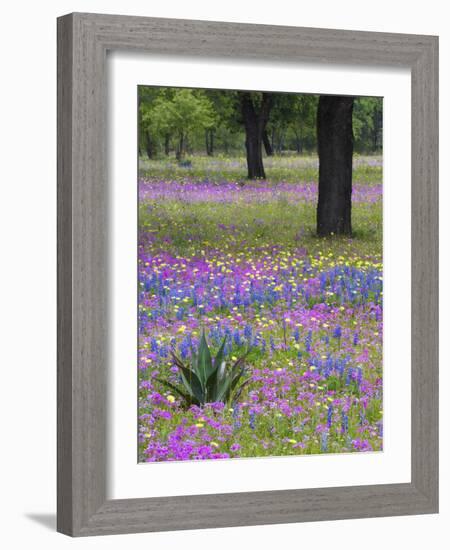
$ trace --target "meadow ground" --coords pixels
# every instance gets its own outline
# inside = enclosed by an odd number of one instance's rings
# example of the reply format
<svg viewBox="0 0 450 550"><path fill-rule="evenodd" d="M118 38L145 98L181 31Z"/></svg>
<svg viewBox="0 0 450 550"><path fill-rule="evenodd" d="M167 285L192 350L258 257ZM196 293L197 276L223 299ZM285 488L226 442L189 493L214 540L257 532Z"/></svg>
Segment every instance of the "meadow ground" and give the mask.
<svg viewBox="0 0 450 550"><path fill-rule="evenodd" d="M192 157L183 167L174 162L140 160L139 203L139 461L152 461L271 456L382 450L382 165L380 157L355 157L354 164L352 207L354 237L321 239L314 236L318 170L317 157L288 156L265 159L267 181L245 182L245 158ZM216 351L225 336L227 361L233 361L250 349L246 361L249 381L238 401L185 408L178 396L159 381L179 382L179 373L170 356L171 349L188 364L192 348L196 348L203 328L211 348Z"/></svg>

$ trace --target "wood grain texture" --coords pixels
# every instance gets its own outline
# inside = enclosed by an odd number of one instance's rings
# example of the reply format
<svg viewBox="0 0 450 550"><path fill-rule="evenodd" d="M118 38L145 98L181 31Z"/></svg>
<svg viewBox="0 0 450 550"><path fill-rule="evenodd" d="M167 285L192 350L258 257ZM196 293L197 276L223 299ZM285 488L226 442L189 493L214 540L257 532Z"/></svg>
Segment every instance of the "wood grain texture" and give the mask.
<svg viewBox="0 0 450 550"><path fill-rule="evenodd" d="M72 424L72 385L70 381L72 370L72 294L71 290L72 270L72 232L71 228L72 210L71 176L72 166L72 20L68 17L58 20L58 55L57 64L58 102L57 109L58 115L57 126L58 140L57 173L58 182L57 189L58 218L57 223L57 276L58 280L57 301L57 360L58 364L57 381L58 404L57 409L58 440L57 451L57 529L64 532L70 532L69 528L72 524L72 446L71 442Z"/></svg>
<svg viewBox="0 0 450 550"><path fill-rule="evenodd" d="M411 239L412 255L411 353L412 361L412 479L416 488L431 499L437 510L438 504L438 311L439 306L438 291L438 87L438 43L436 39L421 54L412 67L412 225Z"/></svg>
<svg viewBox="0 0 450 550"><path fill-rule="evenodd" d="M58 531L74 536L235 526L412 514L435 513L438 509L438 280L438 41L437 37L335 30L88 14L69 14L58 21ZM410 67L412 77L412 482L405 484L187 496L107 501L106 457L106 388L108 368L108 209L109 195L106 165L106 51L125 49L158 54L264 60Z"/></svg>

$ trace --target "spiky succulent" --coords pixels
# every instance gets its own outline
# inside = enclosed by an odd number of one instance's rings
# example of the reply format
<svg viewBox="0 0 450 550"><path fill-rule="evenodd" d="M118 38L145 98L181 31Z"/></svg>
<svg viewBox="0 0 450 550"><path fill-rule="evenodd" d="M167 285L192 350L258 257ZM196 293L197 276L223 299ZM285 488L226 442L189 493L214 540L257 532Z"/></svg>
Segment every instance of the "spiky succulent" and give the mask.
<svg viewBox="0 0 450 550"><path fill-rule="evenodd" d="M243 379L246 373L245 360L249 352L239 358L231 365L227 365L224 354L226 341L225 336L215 357L212 356L203 330L197 351L191 351L191 364L185 364L175 353L171 352L174 365L179 369L181 387L164 380L158 380L164 385L172 390L183 401L186 406L195 405L202 406L208 403L216 402L231 403L238 400L244 387L250 379Z"/></svg>

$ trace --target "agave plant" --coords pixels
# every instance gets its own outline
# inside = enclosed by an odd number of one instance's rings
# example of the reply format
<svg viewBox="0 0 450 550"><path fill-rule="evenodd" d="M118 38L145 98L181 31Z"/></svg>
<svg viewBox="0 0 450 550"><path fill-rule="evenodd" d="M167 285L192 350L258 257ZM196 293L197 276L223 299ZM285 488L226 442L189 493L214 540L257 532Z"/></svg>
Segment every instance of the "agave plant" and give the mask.
<svg viewBox="0 0 450 550"><path fill-rule="evenodd" d="M164 385L169 388L182 399L186 406L195 405L202 406L207 403L216 402L230 403L238 400L244 387L250 379L243 379L246 373L245 362L248 352L236 360L231 366L227 366L224 356L226 336L223 340L216 355L213 359L203 330L197 352L192 351L190 365L185 364L175 353L171 352L172 358L179 371L182 387L177 386L165 380L158 380Z"/></svg>

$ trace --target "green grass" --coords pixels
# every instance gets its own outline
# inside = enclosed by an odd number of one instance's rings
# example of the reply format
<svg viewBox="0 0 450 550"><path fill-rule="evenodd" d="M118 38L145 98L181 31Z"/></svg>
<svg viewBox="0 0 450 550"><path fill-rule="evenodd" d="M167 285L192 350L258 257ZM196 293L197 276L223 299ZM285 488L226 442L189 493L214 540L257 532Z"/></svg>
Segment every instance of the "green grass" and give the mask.
<svg viewBox="0 0 450 550"><path fill-rule="evenodd" d="M382 211L381 202L374 205L363 204L353 207L354 239L337 238L323 239L315 236L315 206L311 204L291 204L283 199L265 204L231 203L183 203L179 201L166 201L162 204L154 204L150 212L144 204L140 210L140 224L143 231L157 232L159 241L164 242L165 249L173 253L182 255L197 252L200 247L208 247L227 248L231 251L239 249L244 241L250 248L266 245L279 245L289 250L300 246L307 249L308 254L329 253L348 255L351 250L359 257L369 255L381 255L382 243ZM219 227L220 223L233 224L236 229L231 232L224 231Z"/></svg>
<svg viewBox="0 0 450 550"><path fill-rule="evenodd" d="M141 176L171 180L181 179L187 177L193 179L217 181L244 181L247 173L246 160L244 156L231 158L219 155L212 157L193 155L185 159L192 163L190 167L180 166L173 157L150 160L146 157L141 157L139 161L140 172ZM318 155L284 155L280 156L266 157L264 163L267 180L274 183L282 181L289 182L303 182L318 181ZM353 177L355 182L366 183L380 182L382 178L381 156L361 156L354 154L354 172Z"/></svg>
<svg viewBox="0 0 450 550"><path fill-rule="evenodd" d="M318 238L315 234L316 204L308 202L292 202L281 196L266 202L248 201L238 198L232 202L192 202L176 199L141 201L139 216L141 236L150 236L152 240L142 245L142 250L152 256L168 254L180 260L179 265L202 256L213 266L218 258L232 264L257 262L261 257L260 250L276 246L278 251L272 262L270 254L268 264L287 266L284 278L288 281L291 258L298 257L300 248L313 267L323 270L336 265L354 265L363 270L382 267L382 201L354 203L352 209L353 238ZM304 352L302 359L298 360L298 350L293 343L293 327L287 333L288 349L278 349L269 356L254 349L248 359L252 369L269 369L278 380L273 385L277 398L304 405L305 412L289 417L276 407L257 417L256 424L252 429L249 414L250 391L259 392L263 383L256 382L243 393L239 421L241 426L226 437L207 423L213 420L228 428L235 424L234 411L228 406L218 413L207 407L202 411L186 410L172 403L159 405L172 414L170 419L156 417L154 424L141 423L142 441L139 454L143 461L145 446L156 439L164 444L183 421L188 426L199 426L197 435L191 437L199 443L205 434L222 453L244 457L321 453L321 441L317 426L326 423L330 392L333 397L350 396L352 403L348 415L348 432L342 435L338 407L330 433L328 453L352 450L348 442L363 437L371 440L375 450L381 449L381 438L375 433L382 418L382 397L371 396L363 413L370 426L362 437L360 432L361 417L360 390L352 384L345 386L341 379L332 376L326 381L311 381L313 387L304 384L303 390L311 390L316 396L313 403L297 399L298 389L294 384L283 390L284 379L298 380L298 376L308 371L312 355ZM345 352L352 353L352 364L359 364L358 356L366 349L370 351L370 364L364 363L364 381L373 388L382 376L382 352L379 323L364 310L345 305L341 312L336 306L336 312L313 327L314 357L322 357L328 353L336 357L342 356L341 342L331 336L328 345L322 341L337 324L348 331ZM178 180L245 181L245 159L192 157L192 168L178 166L174 161L140 159L141 175L168 181ZM165 325L156 325L151 335L166 343L173 337L179 343L185 333L177 331L180 324L185 322L194 337L198 337L201 331L194 322L197 318L208 327L213 327L218 321L242 328L234 319L236 312L228 309L214 309L205 314L197 310L182 321L176 321L173 305L169 305ZM317 181L317 157L291 157L264 159L268 181L273 183L282 182ZM285 314L283 301L273 305L238 307L243 319L242 325L249 321L268 338L272 336L278 344L286 338L286 329L281 322ZM354 181L368 186L381 183L382 170L379 156L354 161ZM140 380L150 381L154 369L168 377L170 361L161 358L140 373ZM149 390L146 385L140 389L140 414L151 415L157 407L148 398ZM353 345L349 334L357 328L361 333L361 343ZM246 351L245 345L233 347L233 354L238 356ZM242 446L236 454L230 449L235 441ZM141 344L143 357L148 352L149 342ZM293 447L300 440L306 444L304 450ZM177 286L175 277L164 282L169 286ZM193 309L192 300L186 297L185 307ZM306 274L297 284L306 283L310 275ZM324 301L333 305L335 298L331 296ZM180 267L180 278L187 273ZM155 386L162 394L167 389Z"/></svg>

